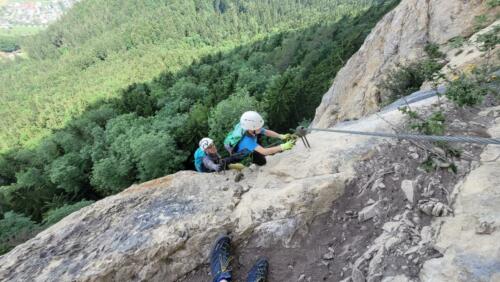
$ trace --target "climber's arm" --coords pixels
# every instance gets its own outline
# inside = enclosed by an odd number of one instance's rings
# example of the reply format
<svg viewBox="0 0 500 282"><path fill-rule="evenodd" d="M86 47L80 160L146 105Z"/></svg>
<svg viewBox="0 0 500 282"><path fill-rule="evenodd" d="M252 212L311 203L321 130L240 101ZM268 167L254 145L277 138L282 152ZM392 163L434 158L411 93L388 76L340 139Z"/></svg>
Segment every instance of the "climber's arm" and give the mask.
<svg viewBox="0 0 500 282"><path fill-rule="evenodd" d="M271 155L276 153L281 152L283 151L280 145L268 148L265 148L259 145L255 149L255 151L263 155Z"/></svg>
<svg viewBox="0 0 500 282"><path fill-rule="evenodd" d="M220 165L215 163L210 157L206 156L205 156L202 161L203 161L203 164L208 170L217 172L223 169L224 168Z"/></svg>
<svg viewBox="0 0 500 282"><path fill-rule="evenodd" d="M267 129L265 130L264 130L263 134L266 136L273 138L284 139L284 136L274 131Z"/></svg>

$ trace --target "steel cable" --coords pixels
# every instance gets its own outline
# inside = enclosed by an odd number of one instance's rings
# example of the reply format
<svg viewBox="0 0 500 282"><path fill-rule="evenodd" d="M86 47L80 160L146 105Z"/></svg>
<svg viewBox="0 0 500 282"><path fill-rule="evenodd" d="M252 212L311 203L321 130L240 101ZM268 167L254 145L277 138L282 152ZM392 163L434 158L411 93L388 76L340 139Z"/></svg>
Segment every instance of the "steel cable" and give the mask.
<svg viewBox="0 0 500 282"><path fill-rule="evenodd" d="M319 131L358 135L369 136L392 138L403 139L415 140L436 141L467 143L482 144L487 145L491 144L496 145L500 145L500 139L494 138L490 138L467 136L444 136L428 135L406 134L389 133L377 132L369 132L346 130L333 129L311 128L303 128L298 127L296 133L300 136L304 136L311 131Z"/></svg>

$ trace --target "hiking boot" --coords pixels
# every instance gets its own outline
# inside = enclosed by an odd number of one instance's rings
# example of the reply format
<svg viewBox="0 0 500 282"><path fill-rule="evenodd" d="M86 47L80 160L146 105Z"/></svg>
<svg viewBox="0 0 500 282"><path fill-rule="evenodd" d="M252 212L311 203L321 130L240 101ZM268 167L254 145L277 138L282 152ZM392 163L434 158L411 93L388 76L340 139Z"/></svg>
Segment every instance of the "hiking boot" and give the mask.
<svg viewBox="0 0 500 282"><path fill-rule="evenodd" d="M249 272L247 278L247 282L265 282L267 278L269 264L267 259L263 258L260 258L254 265L250 271Z"/></svg>
<svg viewBox="0 0 500 282"><path fill-rule="evenodd" d="M213 246L211 253L210 264L211 271L213 279L213 282L218 282L223 279L230 281L232 277L230 263L232 259L230 255L230 243L231 239L226 235L223 235L218 238Z"/></svg>

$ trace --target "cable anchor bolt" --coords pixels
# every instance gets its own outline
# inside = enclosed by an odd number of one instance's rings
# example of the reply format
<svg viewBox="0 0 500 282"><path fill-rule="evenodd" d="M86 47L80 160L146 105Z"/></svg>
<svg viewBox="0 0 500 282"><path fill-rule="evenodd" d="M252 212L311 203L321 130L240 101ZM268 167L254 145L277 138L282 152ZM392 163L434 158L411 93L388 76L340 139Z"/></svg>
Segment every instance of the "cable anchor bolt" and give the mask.
<svg viewBox="0 0 500 282"><path fill-rule="evenodd" d="M311 147L306 135L309 133L307 128L306 128L303 126L298 126L296 129L295 134L300 137L303 143L306 148L310 149Z"/></svg>

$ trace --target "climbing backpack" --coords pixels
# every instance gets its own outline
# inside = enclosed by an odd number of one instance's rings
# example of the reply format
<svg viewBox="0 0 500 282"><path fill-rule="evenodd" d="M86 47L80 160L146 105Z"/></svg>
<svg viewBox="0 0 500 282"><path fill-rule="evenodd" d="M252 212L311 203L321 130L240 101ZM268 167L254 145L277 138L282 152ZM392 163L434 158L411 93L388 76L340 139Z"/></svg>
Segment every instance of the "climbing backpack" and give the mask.
<svg viewBox="0 0 500 282"><path fill-rule="evenodd" d="M239 122L238 124L236 124L234 128L226 137L224 141L224 146L229 153L233 154L235 148L244 136L245 135L245 131L241 126Z"/></svg>
<svg viewBox="0 0 500 282"><path fill-rule="evenodd" d="M200 148L198 148L195 153L194 155L194 159L195 167L198 172L204 172L203 165L203 159L206 155L206 153Z"/></svg>

